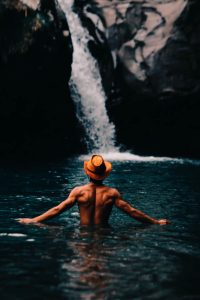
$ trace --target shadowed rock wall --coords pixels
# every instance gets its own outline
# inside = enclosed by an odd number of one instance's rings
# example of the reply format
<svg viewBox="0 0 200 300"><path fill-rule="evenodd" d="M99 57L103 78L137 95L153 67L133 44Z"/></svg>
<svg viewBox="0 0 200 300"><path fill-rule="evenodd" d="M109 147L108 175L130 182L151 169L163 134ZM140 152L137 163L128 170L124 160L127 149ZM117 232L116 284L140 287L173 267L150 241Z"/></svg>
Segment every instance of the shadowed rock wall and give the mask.
<svg viewBox="0 0 200 300"><path fill-rule="evenodd" d="M53 1L8 1L9 0L0 3L0 154L1 158L10 157L8 158L23 157L31 158L40 157L44 158L52 157L56 157L60 155L67 155L81 150L80 139L80 130L75 116L73 104L69 95L68 82L71 72L72 50L71 42L65 18L57 9Z"/></svg>

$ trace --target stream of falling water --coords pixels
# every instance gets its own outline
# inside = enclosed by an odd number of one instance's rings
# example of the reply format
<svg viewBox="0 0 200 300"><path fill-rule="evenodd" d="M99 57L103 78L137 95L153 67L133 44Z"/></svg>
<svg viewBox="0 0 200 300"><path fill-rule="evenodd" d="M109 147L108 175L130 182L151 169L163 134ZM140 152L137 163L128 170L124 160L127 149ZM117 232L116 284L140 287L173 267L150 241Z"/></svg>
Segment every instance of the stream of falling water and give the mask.
<svg viewBox="0 0 200 300"><path fill-rule="evenodd" d="M73 55L72 72L70 82L71 95L76 105L77 115L78 118L85 130L86 136L86 144L89 152L93 152L106 153L116 151L115 142L115 125L109 121L105 104L106 100L106 96L102 85L101 78L97 62L95 60L92 56L88 48L88 42L93 39L89 34L88 30L82 26L81 22L77 14L73 10L73 6L74 0L58 0L65 14L67 19L73 46Z"/></svg>

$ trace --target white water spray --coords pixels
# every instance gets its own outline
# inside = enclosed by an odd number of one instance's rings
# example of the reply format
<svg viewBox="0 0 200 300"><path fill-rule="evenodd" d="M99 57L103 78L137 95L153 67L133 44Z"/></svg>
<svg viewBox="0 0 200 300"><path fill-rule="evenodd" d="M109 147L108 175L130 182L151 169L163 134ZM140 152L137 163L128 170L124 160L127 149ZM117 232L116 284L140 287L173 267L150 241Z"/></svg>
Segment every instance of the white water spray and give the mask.
<svg viewBox="0 0 200 300"><path fill-rule="evenodd" d="M89 151L105 152L116 151L115 144L115 127L109 120L106 109L105 103L106 97L103 89L100 75L97 63L88 50L88 43L92 38L86 28L83 27L77 14L73 12L73 6L74 0L58 0L61 6L66 15L73 45L73 55L72 72L70 82L71 95L76 105L77 111L77 115L85 130L87 138L86 143Z"/></svg>

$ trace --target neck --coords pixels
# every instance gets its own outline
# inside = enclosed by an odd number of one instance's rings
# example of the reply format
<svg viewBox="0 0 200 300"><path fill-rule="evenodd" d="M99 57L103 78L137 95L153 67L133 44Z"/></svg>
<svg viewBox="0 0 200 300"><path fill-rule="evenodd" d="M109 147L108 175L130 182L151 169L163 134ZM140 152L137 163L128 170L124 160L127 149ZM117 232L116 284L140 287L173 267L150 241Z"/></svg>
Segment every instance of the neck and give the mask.
<svg viewBox="0 0 200 300"><path fill-rule="evenodd" d="M90 179L90 183L92 183L96 185L103 185L103 181L101 180L102 181L98 180L95 180L91 178Z"/></svg>

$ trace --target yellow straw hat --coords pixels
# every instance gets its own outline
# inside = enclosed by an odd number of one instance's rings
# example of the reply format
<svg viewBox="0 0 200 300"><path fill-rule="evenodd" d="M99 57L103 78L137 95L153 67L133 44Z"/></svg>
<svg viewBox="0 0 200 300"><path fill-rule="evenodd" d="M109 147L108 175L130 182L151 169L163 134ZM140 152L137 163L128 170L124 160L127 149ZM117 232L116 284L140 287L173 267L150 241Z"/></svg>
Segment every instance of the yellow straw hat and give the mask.
<svg viewBox="0 0 200 300"><path fill-rule="evenodd" d="M110 173L112 169L112 165L110 162L104 161L103 157L100 155L95 155L97 154L93 155L89 161L84 161L84 170L87 175L91 178L95 180L102 180L106 178Z"/></svg>

